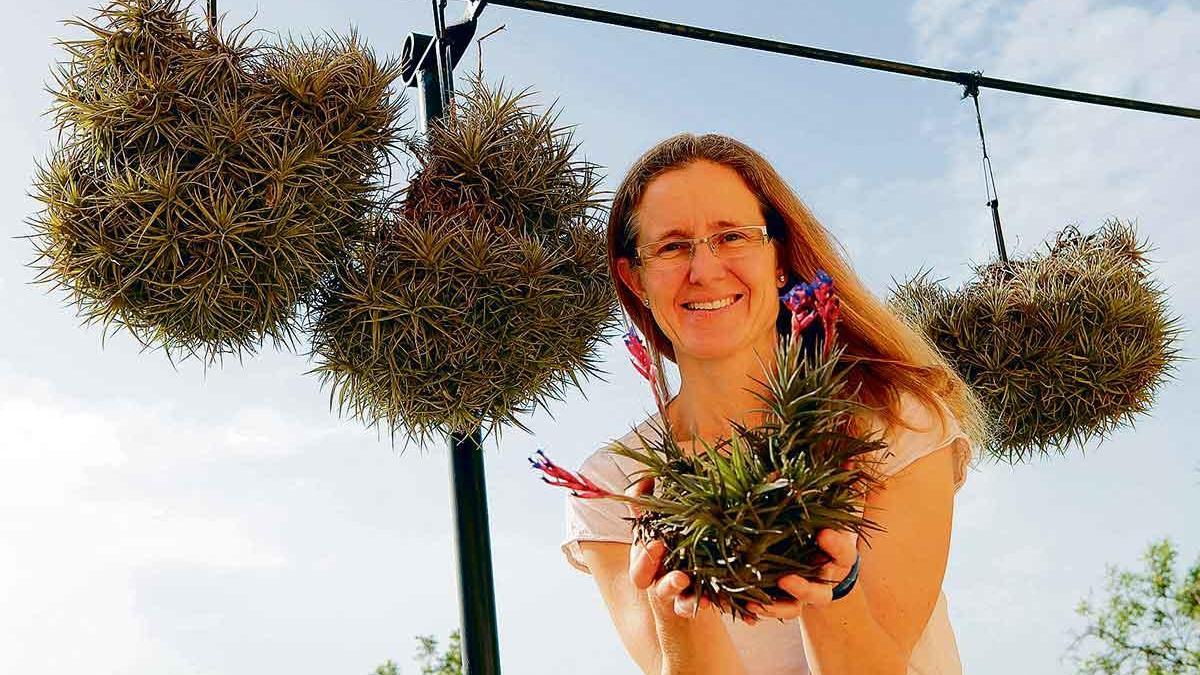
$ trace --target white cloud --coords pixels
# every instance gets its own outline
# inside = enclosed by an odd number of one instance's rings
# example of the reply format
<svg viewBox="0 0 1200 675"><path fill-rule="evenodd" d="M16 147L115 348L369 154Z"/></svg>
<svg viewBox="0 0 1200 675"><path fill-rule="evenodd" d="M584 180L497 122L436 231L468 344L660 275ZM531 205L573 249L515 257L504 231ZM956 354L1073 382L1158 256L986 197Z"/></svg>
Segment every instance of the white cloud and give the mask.
<svg viewBox="0 0 1200 675"><path fill-rule="evenodd" d="M971 54L967 50L981 34L986 35L988 24L999 4L994 0L917 0L910 11L910 18L916 32L916 37L925 58L931 65L938 67L953 67Z"/></svg>
<svg viewBox="0 0 1200 675"><path fill-rule="evenodd" d="M146 633L134 585L134 576L152 567L177 566L218 569L271 569L287 564L286 556L241 513L171 494L187 491L189 472L200 472L215 459L255 461L277 458L328 436L332 427L300 424L263 405L242 410L226 422L210 426L183 418L171 404L149 401L107 401L92 395L87 401L60 392L47 380L18 375L0 363L0 535L6 554L0 558L0 593L7 607L25 610L0 612L0 634L18 650L0 650L0 672L61 672L73 669L121 673L148 659L158 666L175 663L170 653L162 653ZM173 672L190 672L185 664L177 663Z"/></svg>

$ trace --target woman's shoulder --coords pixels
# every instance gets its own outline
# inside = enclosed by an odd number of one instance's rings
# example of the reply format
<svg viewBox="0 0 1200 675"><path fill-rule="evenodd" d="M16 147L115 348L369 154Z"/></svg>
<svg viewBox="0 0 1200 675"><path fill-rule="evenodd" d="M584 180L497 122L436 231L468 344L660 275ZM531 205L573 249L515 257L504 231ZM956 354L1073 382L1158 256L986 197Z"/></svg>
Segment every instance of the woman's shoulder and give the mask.
<svg viewBox="0 0 1200 675"><path fill-rule="evenodd" d="M947 404L936 394L931 395L932 403L906 389L899 389L896 395L896 403L892 411L896 420L891 420L877 408L868 408L861 413L860 417L870 431L889 439L897 439L901 437L924 436L936 438L942 438L957 428L957 420Z"/></svg>
<svg viewBox="0 0 1200 675"><path fill-rule="evenodd" d="M610 439L584 459L580 468L581 473L611 489L616 488L623 489L628 485L630 478L640 469L644 468L643 464L632 458L615 451L622 447L637 450L644 450L642 439L649 442L660 438L660 428L659 415L656 413L632 428L622 436Z"/></svg>
<svg viewBox="0 0 1200 675"><path fill-rule="evenodd" d="M901 390L898 394L897 411L898 422L887 422L879 412L873 412L868 415L868 424L887 446L877 455L881 461L879 468L884 477L895 475L923 457L949 446L954 459L955 475L954 482L956 490L965 482L967 465L971 462L972 452L969 438L962 429L956 417L945 401L935 394L930 402L908 390Z"/></svg>

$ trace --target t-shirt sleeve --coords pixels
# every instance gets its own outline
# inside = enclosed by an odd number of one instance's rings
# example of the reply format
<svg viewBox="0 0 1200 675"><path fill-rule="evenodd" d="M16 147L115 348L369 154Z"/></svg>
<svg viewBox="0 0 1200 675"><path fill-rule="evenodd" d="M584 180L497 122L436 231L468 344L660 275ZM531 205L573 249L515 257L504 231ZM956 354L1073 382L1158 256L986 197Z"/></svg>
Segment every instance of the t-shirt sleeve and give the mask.
<svg viewBox="0 0 1200 675"><path fill-rule="evenodd" d="M591 573L583 559L579 543L585 541L632 543L633 537L629 510L624 503L612 499L602 498L584 499L568 494L566 498L566 536L561 548L568 562L577 569L586 573ZM600 451L587 458L578 472L608 490L620 493L626 489L630 482L610 453Z"/></svg>
<svg viewBox="0 0 1200 675"><path fill-rule="evenodd" d="M912 394L906 392L901 395L901 414L915 429L908 429L898 425L892 427L883 435L888 444L882 455L879 471L884 480L894 476L921 458L947 447L952 447L954 470L954 491L959 490L965 482L972 454L971 442L954 415L944 403L938 402L943 412L944 423L937 413Z"/></svg>

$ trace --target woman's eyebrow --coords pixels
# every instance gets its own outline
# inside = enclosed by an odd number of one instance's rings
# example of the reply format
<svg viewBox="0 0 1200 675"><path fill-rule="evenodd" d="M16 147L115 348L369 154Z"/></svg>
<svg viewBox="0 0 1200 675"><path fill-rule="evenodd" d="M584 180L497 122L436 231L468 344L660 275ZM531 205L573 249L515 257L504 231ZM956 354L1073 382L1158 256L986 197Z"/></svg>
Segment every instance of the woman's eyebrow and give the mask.
<svg viewBox="0 0 1200 675"><path fill-rule="evenodd" d="M662 238L678 237L691 238L692 234L679 228L674 228L663 234ZM725 220L719 220L712 223L718 229L725 229L744 226L744 224Z"/></svg>

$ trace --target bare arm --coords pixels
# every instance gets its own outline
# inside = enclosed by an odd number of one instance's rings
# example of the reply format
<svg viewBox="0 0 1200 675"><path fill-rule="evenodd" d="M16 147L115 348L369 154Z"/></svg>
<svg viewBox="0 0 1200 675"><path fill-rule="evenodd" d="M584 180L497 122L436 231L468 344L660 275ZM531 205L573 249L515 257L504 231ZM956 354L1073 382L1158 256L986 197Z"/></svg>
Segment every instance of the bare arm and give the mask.
<svg viewBox="0 0 1200 675"><path fill-rule="evenodd" d="M801 618L812 670L815 674L855 672L867 662L878 666L872 672L904 672L912 650L929 620L941 588L949 551L953 505L953 446L949 446L927 455L896 475L868 497L865 515L884 526L886 532L872 539L869 548L861 545L862 567L858 584L849 596L827 605L805 607Z"/></svg>
<svg viewBox="0 0 1200 675"><path fill-rule="evenodd" d="M646 675L660 675L662 668L662 659L655 622L646 591L635 588L629 578L630 544L608 542L579 542L582 557L589 568L608 609L611 618L628 653Z"/></svg>

